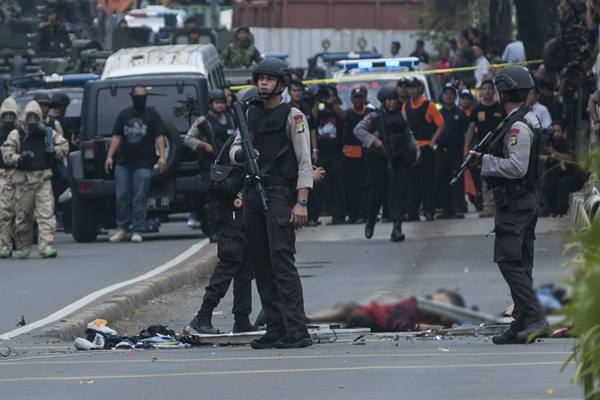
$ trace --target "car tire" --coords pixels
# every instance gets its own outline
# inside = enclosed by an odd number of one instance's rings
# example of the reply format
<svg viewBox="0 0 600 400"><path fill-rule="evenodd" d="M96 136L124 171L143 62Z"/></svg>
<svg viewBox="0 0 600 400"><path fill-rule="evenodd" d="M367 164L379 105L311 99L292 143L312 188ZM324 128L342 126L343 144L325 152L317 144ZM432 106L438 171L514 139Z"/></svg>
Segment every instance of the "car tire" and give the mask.
<svg viewBox="0 0 600 400"><path fill-rule="evenodd" d="M71 201L71 233L76 242L85 243L95 242L98 234L98 225L96 215L97 211L95 202L79 198L74 192Z"/></svg>
<svg viewBox="0 0 600 400"><path fill-rule="evenodd" d="M159 182L163 181L172 175L176 170L182 155L183 149L183 143L178 131L174 125L169 123L163 123L166 131L165 138L167 142L166 149L167 154L166 155L167 160L165 169L161 174L154 168L152 179L153 182Z"/></svg>

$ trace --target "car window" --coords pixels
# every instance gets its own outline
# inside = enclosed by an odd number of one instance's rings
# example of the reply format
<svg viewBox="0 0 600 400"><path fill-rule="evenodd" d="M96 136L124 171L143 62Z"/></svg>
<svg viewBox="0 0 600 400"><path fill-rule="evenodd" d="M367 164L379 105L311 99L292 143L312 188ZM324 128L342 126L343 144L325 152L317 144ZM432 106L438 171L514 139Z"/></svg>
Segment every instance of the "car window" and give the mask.
<svg viewBox="0 0 600 400"><path fill-rule="evenodd" d="M168 85L154 85L148 87L147 107L151 107L157 110L161 116L163 122L169 123L175 126L179 132L186 132L189 128L194 117L199 114L198 107L198 93L197 88L193 85L184 85L180 94L176 86ZM100 136L111 136L118 113L132 106L130 94L132 87L118 87L114 96L109 87L99 89L97 96L97 103L96 134Z"/></svg>
<svg viewBox="0 0 600 400"><path fill-rule="evenodd" d="M33 99L33 93L38 92L47 93L50 97L57 92L62 92L68 95L70 100L70 103L67 109L66 116L68 118L79 118L81 115L81 110L83 94L83 89L79 88L72 88L68 89L61 89L39 90L23 93L15 93L11 96L15 99L20 111L24 110L27 103Z"/></svg>

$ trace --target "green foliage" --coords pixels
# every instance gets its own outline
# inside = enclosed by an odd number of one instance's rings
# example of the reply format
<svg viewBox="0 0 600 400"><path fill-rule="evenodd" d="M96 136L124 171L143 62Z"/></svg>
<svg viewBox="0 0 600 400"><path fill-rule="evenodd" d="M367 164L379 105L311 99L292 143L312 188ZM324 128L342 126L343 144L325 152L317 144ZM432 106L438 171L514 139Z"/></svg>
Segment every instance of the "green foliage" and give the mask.
<svg viewBox="0 0 600 400"><path fill-rule="evenodd" d="M586 395L586 399L600 399L600 220L593 220L591 225L574 234L567 246L567 251L572 254L571 265L575 270L574 277L569 283L572 290L571 300L565 310L568 325L571 326L571 333L577 339L572 354L567 363L575 359L578 365L576 370L575 379L583 385ZM588 163L597 178L600 174L600 147L596 146Z"/></svg>

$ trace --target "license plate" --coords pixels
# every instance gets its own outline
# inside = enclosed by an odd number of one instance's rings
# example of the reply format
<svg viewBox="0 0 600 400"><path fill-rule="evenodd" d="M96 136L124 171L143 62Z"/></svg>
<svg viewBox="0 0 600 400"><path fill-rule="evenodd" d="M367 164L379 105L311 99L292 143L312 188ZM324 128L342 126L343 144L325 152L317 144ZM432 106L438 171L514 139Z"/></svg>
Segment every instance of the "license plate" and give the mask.
<svg viewBox="0 0 600 400"><path fill-rule="evenodd" d="M168 209L170 206L170 201L169 197L152 197L147 200L147 205L148 209L154 210L159 209Z"/></svg>

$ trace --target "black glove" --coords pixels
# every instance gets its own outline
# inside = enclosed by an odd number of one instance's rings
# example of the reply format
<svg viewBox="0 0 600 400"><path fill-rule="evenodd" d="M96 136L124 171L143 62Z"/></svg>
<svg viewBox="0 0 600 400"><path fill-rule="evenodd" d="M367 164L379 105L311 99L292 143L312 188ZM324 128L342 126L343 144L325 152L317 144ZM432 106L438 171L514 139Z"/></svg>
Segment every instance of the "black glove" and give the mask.
<svg viewBox="0 0 600 400"><path fill-rule="evenodd" d="M33 160L34 156L33 152L29 151L23 151L19 156L17 162L17 168L21 168L25 167Z"/></svg>

